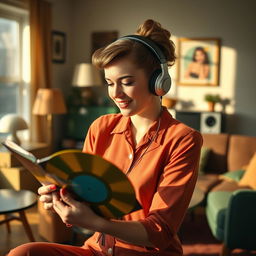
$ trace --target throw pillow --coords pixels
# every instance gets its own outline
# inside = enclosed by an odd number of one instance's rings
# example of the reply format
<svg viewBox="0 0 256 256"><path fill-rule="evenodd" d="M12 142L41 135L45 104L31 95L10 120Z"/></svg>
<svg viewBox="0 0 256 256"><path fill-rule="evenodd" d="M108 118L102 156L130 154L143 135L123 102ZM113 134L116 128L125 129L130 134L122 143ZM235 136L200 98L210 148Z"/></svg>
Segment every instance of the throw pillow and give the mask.
<svg viewBox="0 0 256 256"><path fill-rule="evenodd" d="M199 174L203 174L205 172L205 168L210 154L211 149L206 147L202 147L201 150L199 163L199 167L198 170Z"/></svg>
<svg viewBox="0 0 256 256"><path fill-rule="evenodd" d="M244 169L240 169L242 170L231 171L224 173L220 175L219 174L219 179L229 181L234 181L239 182L240 180L243 176L245 172L245 170Z"/></svg>
<svg viewBox="0 0 256 256"><path fill-rule="evenodd" d="M256 152L255 152L252 158L251 158L247 168L246 169L245 173L241 179L239 183L239 185L245 186L249 186L253 189L256 189Z"/></svg>

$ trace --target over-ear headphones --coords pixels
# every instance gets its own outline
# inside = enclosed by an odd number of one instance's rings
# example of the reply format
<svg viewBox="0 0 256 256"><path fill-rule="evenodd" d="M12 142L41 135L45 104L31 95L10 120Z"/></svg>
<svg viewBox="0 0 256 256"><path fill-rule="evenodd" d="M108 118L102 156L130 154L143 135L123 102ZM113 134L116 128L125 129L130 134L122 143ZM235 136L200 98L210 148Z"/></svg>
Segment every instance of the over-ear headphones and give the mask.
<svg viewBox="0 0 256 256"><path fill-rule="evenodd" d="M154 71L149 80L149 91L158 96L162 96L166 94L169 90L171 86L171 78L168 72L168 67L166 59L163 53L157 45L151 40L146 37L137 35L129 35L121 37L117 40L126 39L134 40L138 42L139 42L147 47L158 59L160 63L161 69L158 69Z"/></svg>

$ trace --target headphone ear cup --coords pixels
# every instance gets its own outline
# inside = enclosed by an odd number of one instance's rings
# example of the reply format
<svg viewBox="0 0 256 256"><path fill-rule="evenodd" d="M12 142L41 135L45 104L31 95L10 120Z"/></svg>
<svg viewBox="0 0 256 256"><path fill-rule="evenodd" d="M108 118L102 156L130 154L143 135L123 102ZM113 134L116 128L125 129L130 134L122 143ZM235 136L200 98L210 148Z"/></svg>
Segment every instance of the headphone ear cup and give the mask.
<svg viewBox="0 0 256 256"><path fill-rule="evenodd" d="M159 96L158 95L156 92L156 80L157 82L159 75L160 77L162 70L160 69L158 69L154 71L149 80L149 91L155 95Z"/></svg>

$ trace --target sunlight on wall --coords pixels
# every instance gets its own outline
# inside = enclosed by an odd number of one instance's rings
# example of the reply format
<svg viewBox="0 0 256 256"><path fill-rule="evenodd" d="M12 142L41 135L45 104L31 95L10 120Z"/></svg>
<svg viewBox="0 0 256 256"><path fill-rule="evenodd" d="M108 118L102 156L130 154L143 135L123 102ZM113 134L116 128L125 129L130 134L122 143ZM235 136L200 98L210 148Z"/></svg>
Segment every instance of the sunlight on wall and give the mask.
<svg viewBox="0 0 256 256"><path fill-rule="evenodd" d="M22 39L23 43L22 48L22 79L23 83L22 98L22 103L24 111L24 115L29 125L31 124L30 107L30 83L31 79L30 58L30 32L29 25L25 25L22 32ZM25 131L20 131L20 137L24 140L29 140L29 134L30 136L29 130L23 130Z"/></svg>
<svg viewBox="0 0 256 256"><path fill-rule="evenodd" d="M236 75L237 55L235 49L225 46L221 46L220 67L220 73L219 86L214 87L206 86L187 86L177 85L177 70L178 62L176 61L175 65L168 70L172 78L172 85L171 89L166 96L178 98L179 101L176 107L177 110L205 111L209 110L207 104L204 100L204 95L210 93L215 94L219 94L227 103L226 105L216 104L216 111L223 111L229 114L234 113L234 103ZM176 46L176 53L178 53L178 38L174 36L172 38Z"/></svg>
<svg viewBox="0 0 256 256"><path fill-rule="evenodd" d="M23 30L23 50L22 48L23 59L22 68L23 66L22 75L23 81L26 83L30 83L31 72L30 71L30 32L29 27L30 26L26 25Z"/></svg>
<svg viewBox="0 0 256 256"><path fill-rule="evenodd" d="M236 67L237 67L237 53L235 49L228 47L223 46L225 47L222 47L221 65L220 80L220 86L224 88L221 94L222 97L230 99L230 103L227 107L226 112L231 114L234 113L234 106L235 104L234 99L235 95L236 79L237 73L238 71Z"/></svg>

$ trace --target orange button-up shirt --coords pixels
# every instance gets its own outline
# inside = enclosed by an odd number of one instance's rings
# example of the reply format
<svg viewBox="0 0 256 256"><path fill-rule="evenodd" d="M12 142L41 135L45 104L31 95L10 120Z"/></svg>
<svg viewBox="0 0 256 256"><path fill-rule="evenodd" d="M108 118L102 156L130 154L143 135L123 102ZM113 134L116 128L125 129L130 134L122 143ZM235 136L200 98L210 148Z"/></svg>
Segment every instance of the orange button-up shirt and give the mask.
<svg viewBox="0 0 256 256"><path fill-rule="evenodd" d="M201 134L193 129L174 119L172 117L165 107L163 110L160 119L160 125L157 135L156 132L159 124L156 120L136 147L133 141L130 117L125 117L120 114L111 114L100 117L91 125L86 138L83 151L89 153L99 155L111 162L121 169L125 173L133 166L128 175L129 178L134 187L137 199L141 203L142 209L124 216L123 219L129 221L140 221L144 226L148 234L149 240L155 247L151 248L130 244L108 235L101 241L101 235L97 232L85 242L84 247L91 249L94 255L109 255L126 256L141 255L178 256L182 255L182 247L177 235L178 230L185 214L193 192L197 177L197 170L202 140ZM155 140L148 147L151 139Z"/></svg>

